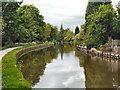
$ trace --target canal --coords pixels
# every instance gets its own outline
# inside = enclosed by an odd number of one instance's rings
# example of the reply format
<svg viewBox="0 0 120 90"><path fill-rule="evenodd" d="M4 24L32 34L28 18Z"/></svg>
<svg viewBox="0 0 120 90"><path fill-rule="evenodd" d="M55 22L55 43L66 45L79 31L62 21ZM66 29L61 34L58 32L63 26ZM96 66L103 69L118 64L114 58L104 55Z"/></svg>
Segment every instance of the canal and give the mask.
<svg viewBox="0 0 120 90"><path fill-rule="evenodd" d="M19 59L17 63L18 69L19 67L24 77L27 81L33 85L33 88L113 88L118 87L118 61L114 60L111 60L94 56L92 56L84 54L76 49L77 48L72 45L68 44L63 44L65 45L58 45L46 48L46 49L39 50L30 52L26 54Z"/></svg>

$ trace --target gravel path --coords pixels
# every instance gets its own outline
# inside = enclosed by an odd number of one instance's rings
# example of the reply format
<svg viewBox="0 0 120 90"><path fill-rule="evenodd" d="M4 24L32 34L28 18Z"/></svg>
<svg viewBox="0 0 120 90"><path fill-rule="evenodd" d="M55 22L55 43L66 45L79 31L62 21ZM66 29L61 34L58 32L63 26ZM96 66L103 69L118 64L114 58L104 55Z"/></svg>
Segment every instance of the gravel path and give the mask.
<svg viewBox="0 0 120 90"><path fill-rule="evenodd" d="M18 47L13 47L15 48L10 48L0 51L0 90L2 89L2 82L1 75L2 77L1 70L1 66L2 68L1 63L2 57L8 53L9 52L17 48L20 48Z"/></svg>

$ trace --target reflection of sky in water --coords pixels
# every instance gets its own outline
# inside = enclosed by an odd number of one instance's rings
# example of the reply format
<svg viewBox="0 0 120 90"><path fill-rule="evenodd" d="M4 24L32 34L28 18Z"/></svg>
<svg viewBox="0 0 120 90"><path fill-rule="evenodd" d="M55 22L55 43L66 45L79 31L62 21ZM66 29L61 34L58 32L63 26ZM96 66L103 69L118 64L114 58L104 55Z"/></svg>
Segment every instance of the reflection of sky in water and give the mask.
<svg viewBox="0 0 120 90"><path fill-rule="evenodd" d="M47 65L43 76L39 77L41 78L40 82L39 82L32 88L85 88L85 81L84 70L81 66L80 68L79 62L79 58L75 57L75 51L72 51L74 52L70 52L68 55L68 53L64 53L63 56L63 60L61 60L61 55L59 52L58 57L58 58L53 60L52 63L51 63Z"/></svg>

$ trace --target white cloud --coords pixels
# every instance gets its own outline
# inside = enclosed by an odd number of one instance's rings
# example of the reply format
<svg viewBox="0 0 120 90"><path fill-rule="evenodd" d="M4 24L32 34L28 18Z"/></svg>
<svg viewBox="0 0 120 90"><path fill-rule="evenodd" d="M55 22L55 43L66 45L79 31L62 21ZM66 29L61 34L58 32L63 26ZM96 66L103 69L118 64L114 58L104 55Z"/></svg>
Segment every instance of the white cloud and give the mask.
<svg viewBox="0 0 120 90"><path fill-rule="evenodd" d="M73 29L77 26L76 25L80 26L80 25L84 24L84 20L85 12L87 6L88 0L33 0L29 1L27 0L23 0L23 4L22 5L28 4L28 5L32 4L37 7L40 11L40 13L44 16L45 20L45 22L50 23L54 25L58 26L58 29L62 23L63 25L64 23L64 28L68 28L67 27L71 29L71 30L75 30ZM117 5L117 4L119 0L111 0L113 1L113 5Z"/></svg>

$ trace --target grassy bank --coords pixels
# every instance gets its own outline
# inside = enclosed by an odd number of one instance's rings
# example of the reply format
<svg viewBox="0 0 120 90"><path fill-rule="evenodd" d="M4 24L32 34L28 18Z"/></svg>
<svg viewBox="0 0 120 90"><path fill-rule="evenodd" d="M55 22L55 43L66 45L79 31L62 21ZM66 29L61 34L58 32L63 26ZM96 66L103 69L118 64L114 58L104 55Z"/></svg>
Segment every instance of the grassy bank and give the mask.
<svg viewBox="0 0 120 90"><path fill-rule="evenodd" d="M32 45L30 46L25 46L11 51L5 55L2 59L2 88L31 88L31 84L26 81L23 76L19 69L17 68L16 63L17 59L16 58L16 54L19 50L29 47L34 46L38 46L36 45ZM47 44L39 44L42 45L46 45L50 43L45 43ZM52 44L51 42L50 44Z"/></svg>

